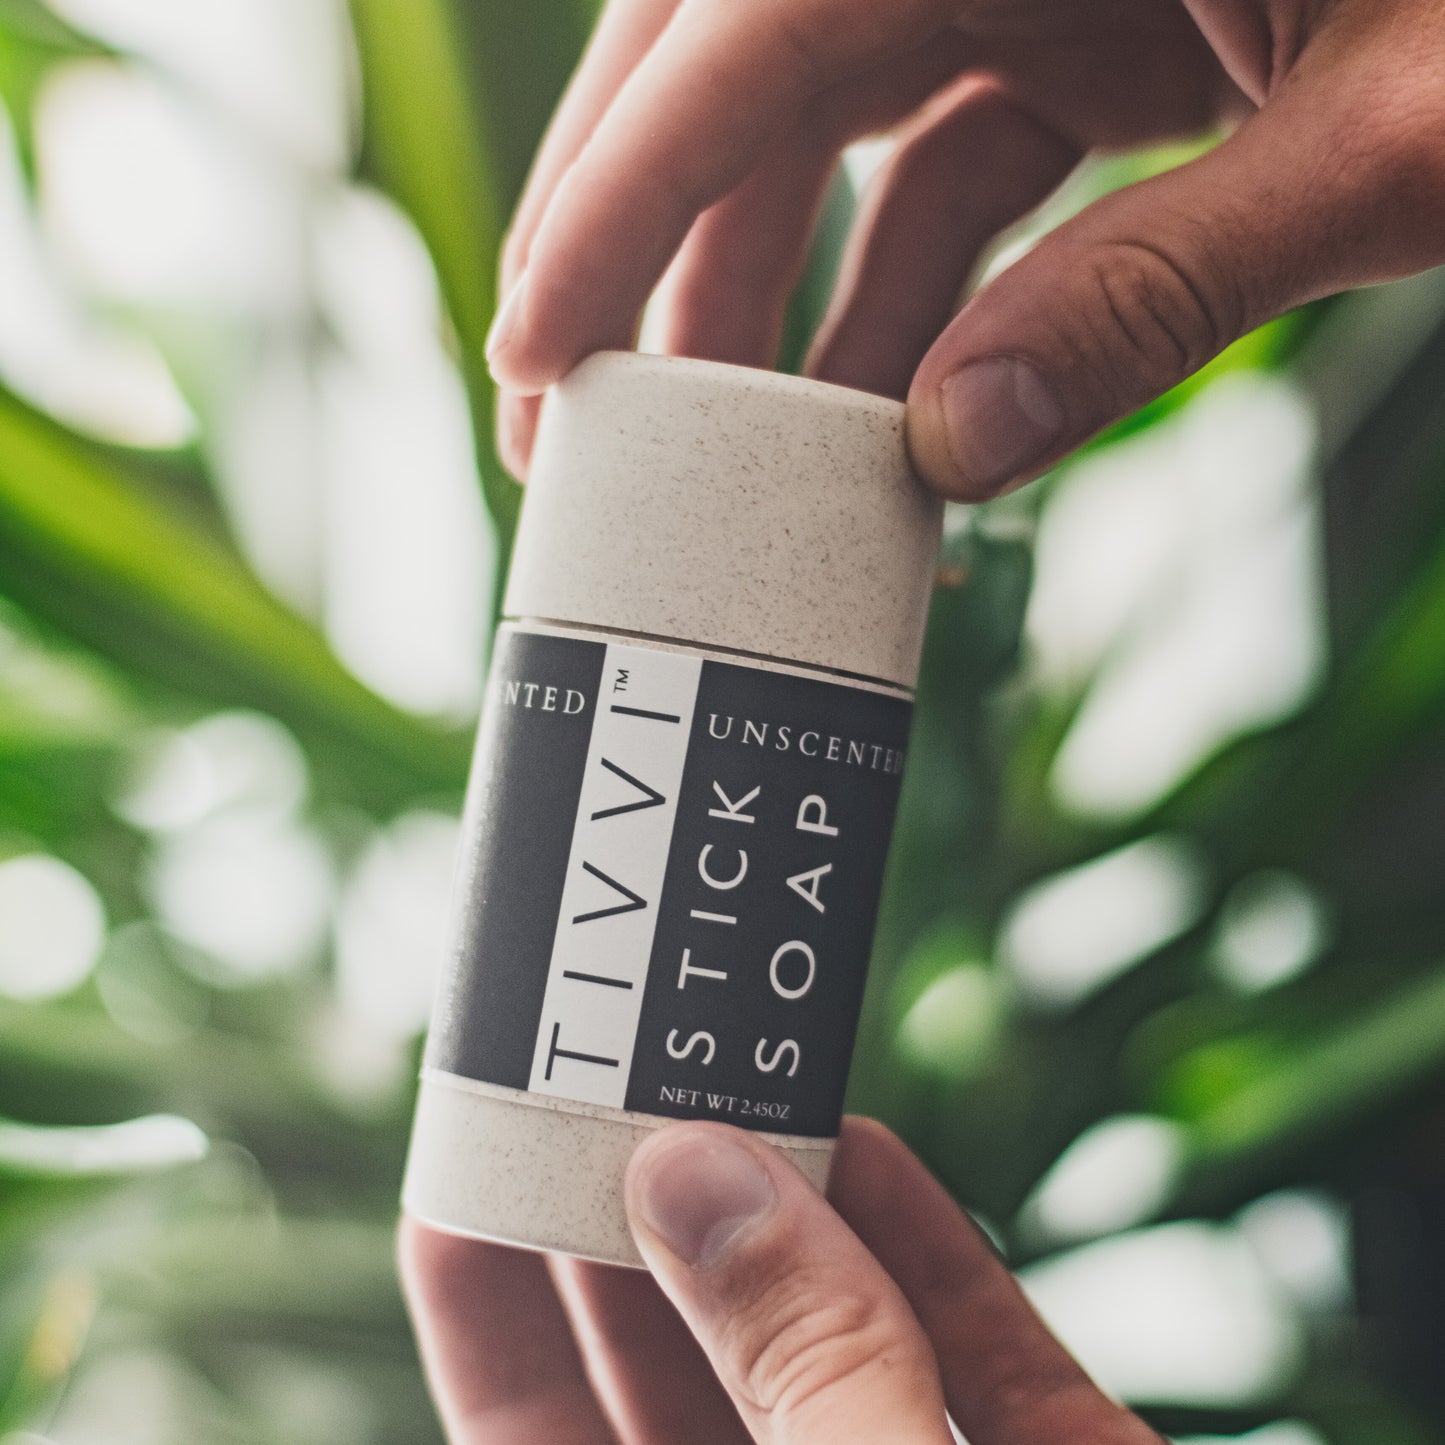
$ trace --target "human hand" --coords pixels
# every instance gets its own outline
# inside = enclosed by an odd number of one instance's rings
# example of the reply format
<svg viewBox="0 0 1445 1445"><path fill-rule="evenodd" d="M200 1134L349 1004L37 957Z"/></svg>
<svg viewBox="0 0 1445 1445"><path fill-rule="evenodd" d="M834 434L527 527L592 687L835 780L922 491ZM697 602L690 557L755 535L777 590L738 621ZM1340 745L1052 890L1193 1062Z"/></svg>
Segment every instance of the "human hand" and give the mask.
<svg viewBox="0 0 1445 1445"><path fill-rule="evenodd" d="M910 400L910 442L921 473L947 495L978 500L1037 474L1098 430L1166 390L1246 331L1309 299L1445 262L1445 7L1440 0L767 0L612 0L540 154L510 234L490 361L503 388L498 437L510 467L525 470L540 391L593 349L629 346L640 307L670 264L661 331L666 351L762 367L774 363L786 299L803 262L821 197L844 144L898 126L900 143L866 199L835 298L808 362L814 376ZM1088 206L949 317L980 254L997 233L1045 199L1085 153L1198 132L1243 118L1231 137L1199 159Z"/></svg>
<svg viewBox="0 0 1445 1445"><path fill-rule="evenodd" d="M867 1120L846 1120L830 1184L831 1207L784 1158L752 1134L714 1123L669 1125L641 1146L628 1169L627 1205L635 1236L652 1274L532 1254L439 1234L407 1219L401 1233L402 1274L428 1372L452 1445L734 1445L951 1445L945 1409L973 1445L1160 1445L1152 1429L1101 1393L1046 1329L981 1234L894 1135Z"/></svg>

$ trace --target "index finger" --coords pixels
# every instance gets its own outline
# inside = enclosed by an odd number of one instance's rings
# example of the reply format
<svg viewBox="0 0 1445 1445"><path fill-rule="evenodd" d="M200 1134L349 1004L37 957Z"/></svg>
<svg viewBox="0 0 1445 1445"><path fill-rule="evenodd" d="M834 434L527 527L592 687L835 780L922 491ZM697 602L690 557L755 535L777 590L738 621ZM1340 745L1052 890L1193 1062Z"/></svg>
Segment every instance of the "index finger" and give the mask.
<svg viewBox="0 0 1445 1445"><path fill-rule="evenodd" d="M629 75L655 41L678 6L678 0L610 0L539 146L513 217L502 254L501 280L504 293L526 265L533 236L561 177L566 173Z"/></svg>
<svg viewBox="0 0 1445 1445"><path fill-rule="evenodd" d="M593 135L556 188L532 239L527 270L510 297L488 355L501 384L526 393L541 391L593 350L626 342L642 306L699 214L745 179L775 139L817 94L860 70L916 46L940 29L955 7L951 0L897 0L880 7L868 0L684 0L651 51L632 72Z"/></svg>
<svg viewBox="0 0 1445 1445"><path fill-rule="evenodd" d="M873 1120L846 1118L828 1190L831 1202L898 1285L934 1346L950 1416L973 1445L1044 1445L1069 1440L1097 1445L1160 1445L1160 1437L1138 1417L1106 1397L1048 1329L1009 1270L996 1257L981 1232L897 1137Z"/></svg>

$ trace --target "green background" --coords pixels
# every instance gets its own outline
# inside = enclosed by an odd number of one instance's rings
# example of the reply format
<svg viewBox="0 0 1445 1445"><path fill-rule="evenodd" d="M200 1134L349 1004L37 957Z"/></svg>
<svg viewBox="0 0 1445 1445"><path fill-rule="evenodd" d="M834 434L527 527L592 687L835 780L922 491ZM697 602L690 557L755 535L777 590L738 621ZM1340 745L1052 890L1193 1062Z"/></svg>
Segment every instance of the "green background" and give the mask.
<svg viewBox="0 0 1445 1445"><path fill-rule="evenodd" d="M1177 1347L1224 1381L1130 1386L1139 1408L1168 1433L1389 1445L1445 1439L1436 1373L1445 1183L1445 746L1445 282L1430 277L1318 305L1256 334L1020 497L951 518L850 1104L893 1124L996 1236L1088 1362L1113 1358L1071 1308L1137 1331L1163 1306L1203 1329L1196 1275L1241 1270L1221 1323ZM216 481L220 434L245 369L231 362L264 342L254 314L108 302L76 285L77 302L156 349L195 420L183 444L147 449L80 421L0 362L0 866L37 855L76 870L103 906L107 934L94 969L50 998L1 997L0 1144L0 1428L83 1445L107 1402L153 1442L436 1441L392 1268L391 1241L419 1041L409 1036L363 1088L334 1061L367 1039L340 1007L333 929L291 967L239 980L174 929L154 887L158 858L184 844L125 805L126 788L163 738L207 739L206 718L231 718L301 778L287 816L334 881L350 878L377 837L458 811L472 720L427 718L379 695L338 660L321 609L279 600ZM584 0L353 0L345 55L345 153L300 171L319 197L378 193L426 245L444 310L439 334L476 436L475 479L503 557L520 497L490 450L492 391L482 358L500 236L536 140L593 19ZM46 98L76 70L139 74L220 113L225 104L125 37L86 34L34 0L0 0L0 92L27 195L46 216ZM1162 575L1122 592L1113 622L1068 648L1069 580L1093 601L1136 495L1155 527L1127 556ZM1270 563L1272 537L1290 557L1302 618L1278 659L1249 655L1222 599L1235 598L1265 631L1289 610L1230 569ZM795 365L823 304L855 197L840 177L789 320L786 364ZM1171 153L1092 163L1033 228L1179 157ZM1148 783L1150 747L1207 713L1218 717ZM320 308L301 339L308 356L348 344ZM1219 1340L1251 1333L1254 1371L1231 1369ZM1250 667L1264 679L1237 707L1227 701Z"/></svg>

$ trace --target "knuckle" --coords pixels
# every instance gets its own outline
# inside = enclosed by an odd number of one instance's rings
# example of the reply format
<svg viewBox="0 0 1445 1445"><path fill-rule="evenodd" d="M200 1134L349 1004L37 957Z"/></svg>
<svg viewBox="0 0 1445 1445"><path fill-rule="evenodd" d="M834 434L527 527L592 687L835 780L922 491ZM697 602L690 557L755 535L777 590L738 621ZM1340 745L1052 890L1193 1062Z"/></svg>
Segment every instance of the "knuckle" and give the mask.
<svg viewBox="0 0 1445 1445"><path fill-rule="evenodd" d="M901 1352L899 1312L885 1300L838 1293L836 1280L792 1278L762 1293L751 1308L740 1313L735 1326L739 1378L749 1404L763 1414L783 1418L798 1418L851 1384L886 1365Z"/></svg>
<svg viewBox="0 0 1445 1445"><path fill-rule="evenodd" d="M1422 178L1438 168L1438 118L1430 125L1427 111L1413 92L1397 92L1376 98L1367 110L1352 106L1336 118L1328 133L1328 156L1331 169L1355 183L1373 178L1383 189L1418 187Z"/></svg>
<svg viewBox="0 0 1445 1445"><path fill-rule="evenodd" d="M1087 282L1102 304L1090 314L1095 317L1094 358L1117 393L1123 396L1157 389L1201 367L1243 330L1246 306L1232 286L1206 288L1168 247L1152 240L1120 239L1099 246L1089 257Z"/></svg>

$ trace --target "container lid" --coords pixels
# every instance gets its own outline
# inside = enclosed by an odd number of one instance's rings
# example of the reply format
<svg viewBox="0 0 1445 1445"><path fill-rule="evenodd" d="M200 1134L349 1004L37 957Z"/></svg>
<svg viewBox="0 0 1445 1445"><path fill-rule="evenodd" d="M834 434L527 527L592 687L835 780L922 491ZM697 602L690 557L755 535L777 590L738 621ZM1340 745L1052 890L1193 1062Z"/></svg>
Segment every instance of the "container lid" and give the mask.
<svg viewBox="0 0 1445 1445"><path fill-rule="evenodd" d="M902 404L860 392L744 367L632 353L604 352L587 359L549 393L542 411L505 602L507 615L636 632L825 667L911 687L916 679L940 531L941 505L921 487L907 461Z"/></svg>

